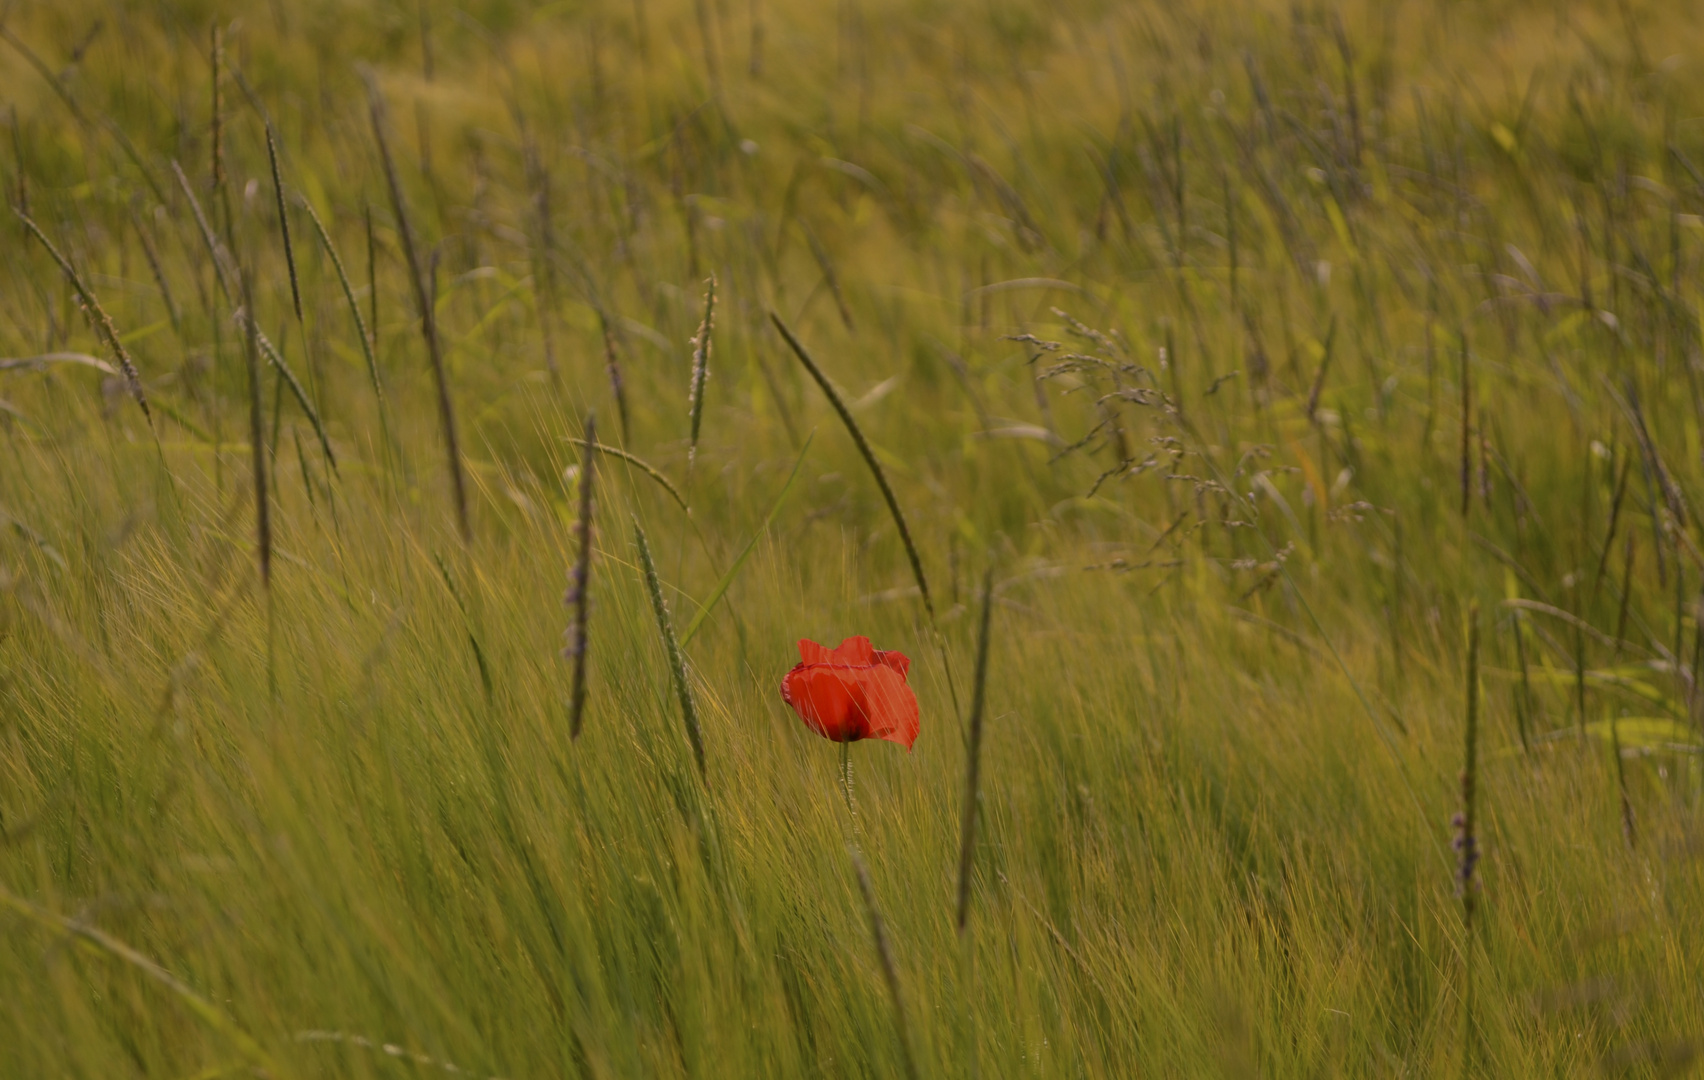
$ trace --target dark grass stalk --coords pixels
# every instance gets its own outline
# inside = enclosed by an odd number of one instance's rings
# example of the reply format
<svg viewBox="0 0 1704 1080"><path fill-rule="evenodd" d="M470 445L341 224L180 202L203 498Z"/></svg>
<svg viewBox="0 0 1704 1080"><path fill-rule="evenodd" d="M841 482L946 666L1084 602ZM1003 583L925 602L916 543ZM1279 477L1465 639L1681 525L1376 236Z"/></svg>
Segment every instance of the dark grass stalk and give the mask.
<svg viewBox="0 0 1704 1080"><path fill-rule="evenodd" d="M1619 801L1620 819L1623 835L1629 850L1637 849L1636 826L1633 808L1628 788L1621 742L1619 736L1619 720L1613 717L1609 722L1611 733L1611 746L1614 762Z"/></svg>
<svg viewBox="0 0 1704 1080"><path fill-rule="evenodd" d="M378 351L379 318L378 291L376 282L377 248L370 203L363 206L367 262L367 280L369 292L371 351L375 356Z"/></svg>
<svg viewBox="0 0 1704 1080"><path fill-rule="evenodd" d="M1593 590L1594 602L1598 594L1613 546L1629 478L1632 459L1630 454L1623 462L1612 499L1611 512L1599 561L1594 577Z"/></svg>
<svg viewBox="0 0 1704 1080"><path fill-rule="evenodd" d="M138 237L151 273L159 290L175 335L182 342L181 315L159 257L158 250L140 216L132 209L131 216L133 227Z"/></svg>
<svg viewBox="0 0 1704 1080"><path fill-rule="evenodd" d="M287 207L278 158L274 132L270 122L265 122L265 131L269 165L273 184L281 238L291 290L294 313L299 325L303 327L305 342L305 326L298 277L297 267L288 220Z"/></svg>
<svg viewBox="0 0 1704 1080"><path fill-rule="evenodd" d="M689 444L688 471L689 477L699 441L706 386L709 374L716 295L716 279L713 272L706 283L703 319L692 341L693 354L689 393Z"/></svg>
<svg viewBox="0 0 1704 1080"><path fill-rule="evenodd" d="M850 852L861 895L870 919L873 937L884 977L894 1009L896 1030L907 1077L917 1080L918 1072L912 1050L908 1016L892 947L868 871L861 857L855 849Z"/></svg>
<svg viewBox="0 0 1704 1080"><path fill-rule="evenodd" d="M266 445L264 440L261 374L255 320L245 317L244 355L248 387L251 453L256 503L256 547L262 586L270 594L272 542L269 495L267 483ZM252 309L252 292L249 276L245 274L241 277L245 311Z"/></svg>
<svg viewBox="0 0 1704 1080"><path fill-rule="evenodd" d="M575 526L577 553L564 603L574 612L562 655L573 664L573 680L569 706L569 729L571 739L577 739L582 727L587 690L586 679L586 654L588 645L589 581L592 553L592 519L594 507L594 480L597 455L590 450L596 446L595 414L589 413L584 424L585 443L589 449L583 456L578 482L578 516Z"/></svg>
<svg viewBox="0 0 1704 1080"><path fill-rule="evenodd" d="M472 539L465 479L448 379L436 326L436 319L426 273L407 213L407 209L387 139L383 102L376 84L369 75L368 86L370 116L393 209L420 315L422 332L433 371L440 422L445 442L458 527L464 542Z"/></svg>
<svg viewBox="0 0 1704 1080"><path fill-rule="evenodd" d="M1306 408L1306 415L1310 424L1314 422L1316 413L1334 352L1337 323L1334 315L1328 331L1321 362L1310 390ZM1171 359L1174 372L1176 368L1176 360L1174 355Z"/></svg>
<svg viewBox="0 0 1704 1080"><path fill-rule="evenodd" d="M488 707L494 702L494 683L485 652L476 633L472 616L466 603L456 585L448 565L440 554L434 552L433 557L445 585L462 616L470 647L475 660L484 698Z"/></svg>
<svg viewBox="0 0 1704 1080"><path fill-rule="evenodd" d="M1464 329L1459 331L1460 347L1460 389L1461 401L1460 424L1460 470L1461 514L1465 517L1470 513L1472 488L1471 451L1472 443L1471 374L1468 343L1466 333Z"/></svg>
<svg viewBox="0 0 1704 1080"><path fill-rule="evenodd" d="M223 106L222 83L223 37L222 27L215 23L211 29L210 54L211 80L211 125L210 148L211 185L214 191L223 187L226 180L223 147Z"/></svg>
<svg viewBox="0 0 1704 1080"><path fill-rule="evenodd" d="M240 305L241 287L231 266L229 252L216 237L186 175L174 159L172 169L182 191L188 201L194 219L214 267L216 280L224 297L235 310L239 321L247 322L253 319L251 309ZM281 353L257 325L255 329L259 351L278 372L313 427L332 471L337 472L336 457L319 414L307 392Z"/></svg>
<svg viewBox="0 0 1704 1080"><path fill-rule="evenodd" d="M1636 534L1630 533L1626 540L1621 595L1619 603L1616 634L1617 651L1620 647L1619 642L1625 640L1625 634L1629 613L1635 557Z"/></svg>
<svg viewBox="0 0 1704 1080"><path fill-rule="evenodd" d="M1458 857L1455 879L1456 892L1462 903L1464 941L1463 946L1464 1018L1463 1076L1471 1075L1475 1070L1478 1040L1474 1009L1472 970L1474 931L1478 883L1475 870L1480 857L1476 833L1476 801L1479 706L1479 606L1475 600L1469 608L1464 746L1464 765L1460 776L1461 810L1453 819L1456 835L1452 845Z"/></svg>
<svg viewBox="0 0 1704 1080"><path fill-rule="evenodd" d="M962 936L968 924L971 883L974 866L975 837L980 785L980 760L984 723L985 690L991 618L993 571L991 566L986 573L983 584L979 641L969 725L969 733L964 800L961 813L961 843L956 913L956 928Z"/></svg>
<svg viewBox="0 0 1704 1080"><path fill-rule="evenodd" d="M1531 689L1528 660L1526 656L1524 614L1518 610L1512 615L1520 682L1516 692L1516 713L1518 732L1523 752L1530 754L1530 731L1534 701Z"/></svg>
<svg viewBox="0 0 1704 1080"><path fill-rule="evenodd" d="M566 441L576 445L621 459L636 467L661 486L685 512L687 508L686 501L678 490L659 470L634 454L610 445L581 438L570 438Z"/></svg>
<svg viewBox="0 0 1704 1080"><path fill-rule="evenodd" d="M76 294L80 305L91 328L113 353L125 377L128 389L151 424L152 416L138 371L128 351L117 334L110 317L100 305L95 295L70 262L48 238L36 223L19 208L14 208L14 212L29 233L42 245L62 271Z"/></svg>
<svg viewBox="0 0 1704 1080"><path fill-rule="evenodd" d="M871 447L839 394L806 349L778 314L771 310L769 317L786 342L822 390L851 436L878 486L894 521L903 544L926 611L932 625L937 621L932 599L919 554L894 493Z"/></svg>
<svg viewBox="0 0 1704 1080"><path fill-rule="evenodd" d="M667 655L687 734L701 778L707 782L704 750L697 712L687 675L684 660L674 632L660 582L646 535L635 514L633 524L645 578L653 610Z"/></svg>
<svg viewBox="0 0 1704 1080"><path fill-rule="evenodd" d="M307 213L322 247L331 261L359 336L363 355L379 407L381 425L386 426L388 442L388 425L385 415L385 397L372 339L361 314L360 307L344 265L325 226L310 201L303 195L299 201Z"/></svg>
<svg viewBox="0 0 1704 1080"><path fill-rule="evenodd" d="M799 224L814 258L817 262L836 305L837 311L848 332L855 332L855 324L844 295L839 278L829 253L808 223L801 218L796 218Z"/></svg>
<svg viewBox="0 0 1704 1080"><path fill-rule="evenodd" d="M598 313L604 350L605 367L615 404L623 443L631 442L630 432L629 413L625 391L625 382L611 322L606 312L599 306Z"/></svg>

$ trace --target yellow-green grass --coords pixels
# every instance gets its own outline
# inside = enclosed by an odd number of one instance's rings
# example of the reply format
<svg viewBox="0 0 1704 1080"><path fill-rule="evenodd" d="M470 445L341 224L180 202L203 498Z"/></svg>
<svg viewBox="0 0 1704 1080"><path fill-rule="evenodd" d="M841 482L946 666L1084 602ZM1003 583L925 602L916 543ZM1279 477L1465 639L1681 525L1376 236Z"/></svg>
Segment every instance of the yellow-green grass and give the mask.
<svg viewBox="0 0 1704 1080"><path fill-rule="evenodd" d="M867 2L159 5L67 2L13 8L0 45L5 189L77 269L138 367L153 417L144 417L58 265L13 217L0 236L0 1077L269 1075L890 1076L968 1076L1671 1075L1704 1050L1697 601L1704 583L1699 404L1703 18L1673 5L1380 5ZM779 700L797 639L860 635L909 654L924 727L916 748L855 744L850 815L837 755ZM471 540L460 537L437 391L367 109L363 65L385 98L392 152L432 294L466 477ZM222 271L250 274L258 324L313 398L338 468L270 361L262 360L272 587L260 585L244 327L219 292ZM570 661L562 656L585 414L597 410L599 453L584 731L569 740ZM1477 899L1468 935L1450 843L1461 791L1468 610L1481 605ZM995 567L973 876L964 933L956 909L979 587ZM773 311L821 364L886 477L928 577L932 620L890 509L851 433L771 323ZM703 733L700 775L635 543L636 519L650 541ZM714 272L718 312L689 487L691 342ZM260 106L274 123L303 309L296 320ZM212 187L212 27L223 27L222 190ZM906 1013L900 1024L851 852L865 860ZM217 271L170 166L179 161L231 263ZM312 203L347 272L342 281L298 199ZM612 399L608 322L627 412ZM376 332L371 368L350 307ZM379 259L368 295L367 209Z"/></svg>

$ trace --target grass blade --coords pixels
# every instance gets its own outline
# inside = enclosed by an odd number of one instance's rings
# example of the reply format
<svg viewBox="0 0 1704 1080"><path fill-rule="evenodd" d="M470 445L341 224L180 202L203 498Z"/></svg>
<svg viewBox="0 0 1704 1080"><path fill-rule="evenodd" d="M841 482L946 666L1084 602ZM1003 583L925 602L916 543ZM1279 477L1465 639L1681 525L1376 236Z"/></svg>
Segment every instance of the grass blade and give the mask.
<svg viewBox="0 0 1704 1080"><path fill-rule="evenodd" d="M761 537L765 535L791 488L803 464L811 442L814 437L814 431L807 439L786 481L765 516L762 523L718 582L681 637L680 645L683 649L690 642L730 586Z"/></svg>

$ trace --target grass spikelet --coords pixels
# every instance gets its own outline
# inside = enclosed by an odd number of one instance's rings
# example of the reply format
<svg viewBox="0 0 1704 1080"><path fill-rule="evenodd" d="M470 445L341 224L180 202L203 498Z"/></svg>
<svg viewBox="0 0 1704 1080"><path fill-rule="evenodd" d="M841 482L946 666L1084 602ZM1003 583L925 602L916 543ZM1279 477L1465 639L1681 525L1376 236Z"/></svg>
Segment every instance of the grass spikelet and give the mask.
<svg viewBox="0 0 1704 1080"><path fill-rule="evenodd" d="M638 548L651 603L668 659L687 734L701 779L706 778L705 758L699 721L682 654L674 632L658 574L646 535L635 514L633 524Z"/></svg>
<svg viewBox="0 0 1704 1080"><path fill-rule="evenodd" d="M689 444L688 467L690 471L699 441L706 383L708 379L716 296L716 279L713 273L706 282L703 319L696 334L692 340L693 356L689 393Z"/></svg>
<svg viewBox="0 0 1704 1080"><path fill-rule="evenodd" d="M991 618L993 571L991 566L986 573L983 584L979 638L972 702L970 713L964 800L961 815L961 842L956 917L956 928L962 935L968 923L971 881L974 865L974 853L980 777L980 757L984 723L985 690Z"/></svg>
<svg viewBox="0 0 1704 1080"><path fill-rule="evenodd" d="M892 947L867 868L855 849L850 852L861 895L870 919L873 938L894 1011L896 1031L907 1077L916 1080L918 1073L912 1050L908 1014L904 1004L902 991Z"/></svg>
<svg viewBox="0 0 1704 1080"><path fill-rule="evenodd" d="M778 314L770 311L771 320L789 346L822 390L850 434L873 476L887 505L907 554L926 611L932 624L935 620L935 611L920 557L896 498L873 451L841 397L809 353Z"/></svg>
<svg viewBox="0 0 1704 1080"><path fill-rule="evenodd" d="M14 207L14 212L30 234L37 239L61 269L77 295L79 303L92 329L112 351L125 376L128 388L147 419L151 422L152 416L137 368L116 331L110 317L100 305L95 295L70 262L48 238L34 221L20 209Z"/></svg>
<svg viewBox="0 0 1704 1080"><path fill-rule="evenodd" d="M573 664L573 681L570 699L569 728L571 739L577 739L582 726L586 694L586 653L588 644L589 578L592 550L592 519L594 507L594 481L597 455L590 450L596 447L595 414L588 414L584 427L584 443L589 451L583 455L578 482L578 515L575 525L577 552L565 601L573 613L563 654Z"/></svg>
<svg viewBox="0 0 1704 1080"><path fill-rule="evenodd" d="M249 429L256 509L256 548L262 585L269 592L272 548L270 507L267 483L266 450L263 426L263 395L255 319L244 316L244 355L248 386L249 412ZM246 273L242 277L243 300L245 313L252 308L252 291L249 277Z"/></svg>
<svg viewBox="0 0 1704 1080"><path fill-rule="evenodd" d="M447 373L441 350L431 294L387 139L383 101L376 82L368 75L369 112L391 202L416 298L424 338L433 373L441 428L445 443L458 527L464 542L472 539L465 479Z"/></svg>

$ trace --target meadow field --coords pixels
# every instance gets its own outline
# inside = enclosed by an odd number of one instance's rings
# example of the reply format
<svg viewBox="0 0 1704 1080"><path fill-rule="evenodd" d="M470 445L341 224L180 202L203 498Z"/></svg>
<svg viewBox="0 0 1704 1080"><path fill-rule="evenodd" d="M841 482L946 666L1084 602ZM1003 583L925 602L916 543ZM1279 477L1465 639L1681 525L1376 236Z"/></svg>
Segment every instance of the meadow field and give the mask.
<svg viewBox="0 0 1704 1080"><path fill-rule="evenodd" d="M1105 0L272 0L23 0L0 16L0 723L0 1077L972 1077L1681 1076L1704 1060L1704 8L1649 0L1123 1ZM915 746L822 738L781 697L800 645L862 636L907 656L922 723Z"/></svg>

